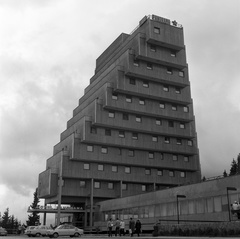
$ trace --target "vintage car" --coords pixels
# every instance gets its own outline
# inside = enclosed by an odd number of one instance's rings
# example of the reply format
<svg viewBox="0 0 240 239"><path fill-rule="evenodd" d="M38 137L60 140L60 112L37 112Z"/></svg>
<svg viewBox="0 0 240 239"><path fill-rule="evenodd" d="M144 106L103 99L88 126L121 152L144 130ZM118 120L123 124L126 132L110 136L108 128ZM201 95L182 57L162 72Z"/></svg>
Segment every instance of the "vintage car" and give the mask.
<svg viewBox="0 0 240 239"><path fill-rule="evenodd" d="M72 225L68 224L63 224L54 229L48 230L47 236L57 238L59 236L63 236L78 237L84 234L84 233L83 229L80 229Z"/></svg>
<svg viewBox="0 0 240 239"><path fill-rule="evenodd" d="M5 228L1 227L0 228L0 235L3 236L7 236L7 232Z"/></svg>

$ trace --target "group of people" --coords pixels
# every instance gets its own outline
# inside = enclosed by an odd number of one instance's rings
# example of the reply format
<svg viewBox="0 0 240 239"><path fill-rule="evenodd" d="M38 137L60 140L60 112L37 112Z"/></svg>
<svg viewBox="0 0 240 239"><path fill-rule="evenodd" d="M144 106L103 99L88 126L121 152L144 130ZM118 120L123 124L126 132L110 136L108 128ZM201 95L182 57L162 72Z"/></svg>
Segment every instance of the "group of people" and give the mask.
<svg viewBox="0 0 240 239"><path fill-rule="evenodd" d="M111 217L107 223L108 233L109 238L110 237L112 237L114 229L115 229L115 236L119 235L120 236L124 236L126 232L125 231L125 223L123 220L119 220L118 217L115 222L114 222ZM140 220L138 220L135 222L131 217L129 223L129 227L128 231L132 238L135 232L138 236L139 236L141 232L141 224Z"/></svg>
<svg viewBox="0 0 240 239"><path fill-rule="evenodd" d="M233 211L234 210L240 210L240 205L238 201L233 201L235 202L231 205Z"/></svg>

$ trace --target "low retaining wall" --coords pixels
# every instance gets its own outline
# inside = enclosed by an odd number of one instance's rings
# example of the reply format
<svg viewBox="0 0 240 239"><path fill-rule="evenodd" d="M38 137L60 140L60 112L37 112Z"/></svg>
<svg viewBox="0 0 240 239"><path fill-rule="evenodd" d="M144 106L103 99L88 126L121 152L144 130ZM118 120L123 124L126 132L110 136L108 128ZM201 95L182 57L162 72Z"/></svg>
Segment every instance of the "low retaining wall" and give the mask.
<svg viewBox="0 0 240 239"><path fill-rule="evenodd" d="M187 224L165 225L163 224L154 226L153 236L165 236L169 235L174 236L235 236L240 235L240 224L239 220L234 222L223 222L219 223L197 224Z"/></svg>

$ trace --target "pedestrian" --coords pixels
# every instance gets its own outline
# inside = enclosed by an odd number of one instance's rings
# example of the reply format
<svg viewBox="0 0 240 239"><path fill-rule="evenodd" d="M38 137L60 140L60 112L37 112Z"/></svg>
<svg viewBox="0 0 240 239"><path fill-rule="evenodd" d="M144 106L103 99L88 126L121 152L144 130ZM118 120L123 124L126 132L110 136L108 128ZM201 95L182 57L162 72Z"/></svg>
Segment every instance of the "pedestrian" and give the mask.
<svg viewBox="0 0 240 239"><path fill-rule="evenodd" d="M121 235L125 236L125 223L122 219L120 222L120 237Z"/></svg>
<svg viewBox="0 0 240 239"><path fill-rule="evenodd" d="M135 228L135 221L131 218L130 217L129 226L129 233L131 236L132 237L133 237Z"/></svg>
<svg viewBox="0 0 240 239"><path fill-rule="evenodd" d="M141 232L141 224L140 220L137 220L135 225L136 231L136 232L138 236L138 238Z"/></svg>
<svg viewBox="0 0 240 239"><path fill-rule="evenodd" d="M112 234L113 222L111 217L107 223L108 235L110 237L112 237Z"/></svg>
<svg viewBox="0 0 240 239"><path fill-rule="evenodd" d="M115 228L116 226L115 231L115 236L120 235L120 221L117 217L115 224Z"/></svg>

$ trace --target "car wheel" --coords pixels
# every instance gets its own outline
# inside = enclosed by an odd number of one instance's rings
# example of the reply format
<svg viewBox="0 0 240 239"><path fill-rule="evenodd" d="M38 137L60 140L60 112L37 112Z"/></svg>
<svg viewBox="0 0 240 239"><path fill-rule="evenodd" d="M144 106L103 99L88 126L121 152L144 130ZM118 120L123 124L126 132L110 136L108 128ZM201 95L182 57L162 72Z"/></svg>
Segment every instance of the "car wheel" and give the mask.
<svg viewBox="0 0 240 239"><path fill-rule="evenodd" d="M41 235L42 234L38 233L37 232L36 237L40 237Z"/></svg>
<svg viewBox="0 0 240 239"><path fill-rule="evenodd" d="M80 234L79 233L75 233L74 236L75 237L79 237Z"/></svg>
<svg viewBox="0 0 240 239"><path fill-rule="evenodd" d="M55 238L57 238L59 236L58 233L54 233L53 236Z"/></svg>

